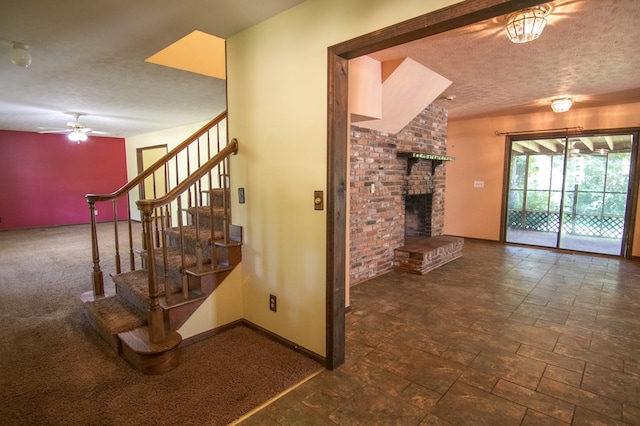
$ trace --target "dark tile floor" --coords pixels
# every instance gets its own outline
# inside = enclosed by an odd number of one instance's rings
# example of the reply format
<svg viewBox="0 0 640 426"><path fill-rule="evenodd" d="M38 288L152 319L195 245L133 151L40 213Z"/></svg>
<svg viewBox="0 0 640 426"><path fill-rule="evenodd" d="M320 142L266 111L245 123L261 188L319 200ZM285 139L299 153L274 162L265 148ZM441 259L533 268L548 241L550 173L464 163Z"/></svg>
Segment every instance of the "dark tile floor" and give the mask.
<svg viewBox="0 0 640 426"><path fill-rule="evenodd" d="M467 240L463 257L423 276L392 272L351 288L351 313L347 315L347 363L334 371L324 371L243 421L242 425L507 425L593 425L640 424L640 263L615 258L593 256Z"/></svg>

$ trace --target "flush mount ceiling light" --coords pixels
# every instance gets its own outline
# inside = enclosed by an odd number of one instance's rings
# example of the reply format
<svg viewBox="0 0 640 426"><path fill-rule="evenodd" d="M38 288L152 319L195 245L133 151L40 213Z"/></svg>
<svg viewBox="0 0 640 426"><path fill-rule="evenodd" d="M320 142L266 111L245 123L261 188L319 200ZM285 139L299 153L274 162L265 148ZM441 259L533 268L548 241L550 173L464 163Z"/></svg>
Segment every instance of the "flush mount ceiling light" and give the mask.
<svg viewBox="0 0 640 426"><path fill-rule="evenodd" d="M17 66L22 67L28 67L32 63L32 59L31 55L28 50L29 46L26 44L20 42L12 41L11 44L12 48L11 55L11 59L13 63Z"/></svg>
<svg viewBox="0 0 640 426"><path fill-rule="evenodd" d="M507 23L505 29L507 33L509 40L515 43L525 43L537 39L542 32L546 24L546 16L549 11L545 8L539 6L518 11L511 14L507 17Z"/></svg>
<svg viewBox="0 0 640 426"><path fill-rule="evenodd" d="M551 107L554 112L559 113L567 112L571 107L572 105L572 100L569 98L557 98L559 99L554 99L551 103Z"/></svg>

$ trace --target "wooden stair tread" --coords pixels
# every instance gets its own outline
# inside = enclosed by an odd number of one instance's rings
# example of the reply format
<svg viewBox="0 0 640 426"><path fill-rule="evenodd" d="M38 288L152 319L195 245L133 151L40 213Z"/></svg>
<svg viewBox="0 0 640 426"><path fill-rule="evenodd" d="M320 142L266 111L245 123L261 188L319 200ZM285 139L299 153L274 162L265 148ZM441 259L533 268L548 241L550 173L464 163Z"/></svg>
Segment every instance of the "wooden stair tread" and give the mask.
<svg viewBox="0 0 640 426"><path fill-rule="evenodd" d="M168 331L164 340L156 343L150 341L148 327L144 326L125 332L118 334L118 336L130 349L139 354L146 355L156 354L168 351L176 348L181 343L182 339L181 335L175 331Z"/></svg>

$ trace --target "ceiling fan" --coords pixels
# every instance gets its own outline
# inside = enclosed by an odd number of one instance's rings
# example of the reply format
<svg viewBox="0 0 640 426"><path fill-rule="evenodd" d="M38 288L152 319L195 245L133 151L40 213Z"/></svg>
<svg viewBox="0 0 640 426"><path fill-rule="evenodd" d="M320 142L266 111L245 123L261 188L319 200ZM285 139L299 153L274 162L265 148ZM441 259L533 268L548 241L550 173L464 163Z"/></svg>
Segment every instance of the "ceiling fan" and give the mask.
<svg viewBox="0 0 640 426"><path fill-rule="evenodd" d="M73 121L69 121L66 128L48 128L38 127L38 133L66 133L69 140L79 143L87 140L89 134L97 134L102 133L94 131L86 126L83 122L79 121L80 117L85 114L75 112L67 113L75 119Z"/></svg>

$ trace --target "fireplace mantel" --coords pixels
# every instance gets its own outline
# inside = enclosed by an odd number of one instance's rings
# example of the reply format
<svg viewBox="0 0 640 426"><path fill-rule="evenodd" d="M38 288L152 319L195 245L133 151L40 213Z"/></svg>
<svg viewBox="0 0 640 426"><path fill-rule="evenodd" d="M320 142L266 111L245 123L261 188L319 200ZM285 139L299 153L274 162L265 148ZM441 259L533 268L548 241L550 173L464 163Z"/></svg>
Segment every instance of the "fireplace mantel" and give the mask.
<svg viewBox="0 0 640 426"><path fill-rule="evenodd" d="M417 162L423 160L427 161L431 161L432 169L432 175L435 171L435 167L436 167L446 161L453 161L456 159L453 157L441 155L420 153L416 152L398 152L397 155L398 158L407 158L407 174L410 175L413 167Z"/></svg>

